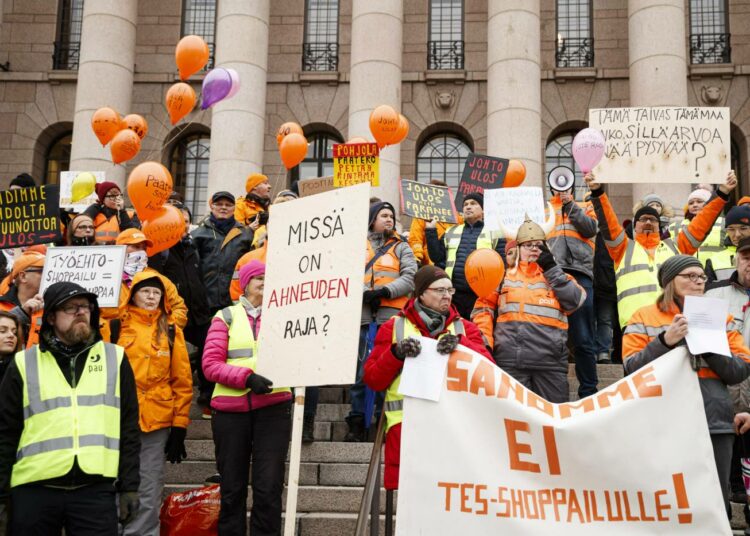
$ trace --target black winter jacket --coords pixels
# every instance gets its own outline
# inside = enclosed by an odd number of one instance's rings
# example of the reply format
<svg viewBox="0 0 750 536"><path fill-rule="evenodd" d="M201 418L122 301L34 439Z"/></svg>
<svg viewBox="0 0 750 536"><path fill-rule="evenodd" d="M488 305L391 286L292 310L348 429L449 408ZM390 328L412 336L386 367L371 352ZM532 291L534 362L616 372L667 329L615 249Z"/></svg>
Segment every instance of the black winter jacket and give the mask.
<svg viewBox="0 0 750 536"><path fill-rule="evenodd" d="M198 228L192 231L191 236L195 245L200 261L200 272L207 291L208 302L211 314L232 304L229 290L236 263L242 255L252 249L253 231L236 222L226 235L213 225L209 217L201 222Z"/></svg>
<svg viewBox="0 0 750 536"><path fill-rule="evenodd" d="M596 296L605 299L616 301L617 297L615 272L613 261L609 254L601 232L597 232L596 238L593 269L594 275L594 287Z"/></svg>

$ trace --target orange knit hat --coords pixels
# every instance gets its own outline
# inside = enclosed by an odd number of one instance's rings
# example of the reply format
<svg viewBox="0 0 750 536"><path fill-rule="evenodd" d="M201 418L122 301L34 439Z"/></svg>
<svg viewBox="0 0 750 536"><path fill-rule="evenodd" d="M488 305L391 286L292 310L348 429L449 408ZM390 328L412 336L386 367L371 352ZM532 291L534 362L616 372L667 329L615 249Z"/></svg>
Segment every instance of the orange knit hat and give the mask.
<svg viewBox="0 0 750 536"><path fill-rule="evenodd" d="M246 184L246 192L250 193L255 187L264 182L268 182L268 176L258 173L252 173L247 177Z"/></svg>

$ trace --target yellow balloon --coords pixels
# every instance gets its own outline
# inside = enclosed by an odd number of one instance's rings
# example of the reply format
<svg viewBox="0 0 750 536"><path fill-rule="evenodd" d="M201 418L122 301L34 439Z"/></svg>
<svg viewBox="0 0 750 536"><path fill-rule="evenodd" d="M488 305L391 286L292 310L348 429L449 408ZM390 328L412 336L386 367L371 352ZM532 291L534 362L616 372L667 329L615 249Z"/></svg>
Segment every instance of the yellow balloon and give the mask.
<svg viewBox="0 0 750 536"><path fill-rule="evenodd" d="M71 200L72 202L76 202L86 197L94 192L96 183L96 178L91 172L84 172L77 175L72 183L71 192L72 193Z"/></svg>

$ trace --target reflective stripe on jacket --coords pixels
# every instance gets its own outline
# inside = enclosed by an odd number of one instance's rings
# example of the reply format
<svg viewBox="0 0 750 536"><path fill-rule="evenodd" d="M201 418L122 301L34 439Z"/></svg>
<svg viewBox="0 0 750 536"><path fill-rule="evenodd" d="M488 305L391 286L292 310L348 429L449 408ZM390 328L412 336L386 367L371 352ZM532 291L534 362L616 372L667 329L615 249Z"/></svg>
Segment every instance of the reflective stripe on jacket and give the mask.
<svg viewBox="0 0 750 536"><path fill-rule="evenodd" d="M735 246L728 246L720 252L713 255L705 261L707 275L714 275L714 280L721 281L729 279L736 270L735 263L735 259L737 247Z"/></svg>
<svg viewBox="0 0 750 536"><path fill-rule="evenodd" d="M218 311L215 318L221 318L228 327L229 334L226 364L251 369L256 369L258 351L258 342L248 319L244 306L240 304L236 304ZM214 389L212 398L223 397L247 397L250 390L249 388L238 389L217 383ZM290 388L274 388L271 394L283 392L291 392Z"/></svg>
<svg viewBox="0 0 750 536"><path fill-rule="evenodd" d="M461 224L452 227L446 231L443 237L446 251L446 272L451 279L453 279L453 273L456 266L457 253L460 245L465 224ZM478 237L475 249L494 249L495 245L491 232L483 228Z"/></svg>
<svg viewBox="0 0 750 536"><path fill-rule="evenodd" d="M100 341L92 346L85 358L87 362L77 385L70 387L51 352L41 352L38 346L16 354L15 362L23 383L23 401L24 427L19 443L11 478L11 487L59 477L68 473L76 460L81 470L88 474L117 478L119 466L120 420L120 367L123 357L123 348Z"/></svg>
<svg viewBox="0 0 750 536"><path fill-rule="evenodd" d="M724 217L718 217L714 223L708 235L702 243L695 255L701 262L705 266L707 260L724 251L725 247L723 244L726 237L726 233L724 227ZM682 229L686 229L690 222L686 217L681 223L673 222L670 226L670 235L674 241L678 232Z"/></svg>
<svg viewBox="0 0 750 536"><path fill-rule="evenodd" d="M559 196L555 195L549 200L555 211L555 227L548 236L548 245L556 260L564 271L572 270L586 275L593 279L593 266L595 246L595 239L598 227L595 214L591 203L579 203L571 202L563 208Z"/></svg>
<svg viewBox="0 0 750 536"><path fill-rule="evenodd" d="M95 232L95 240L97 244L114 244L120 232L120 227L117 213L108 219L106 217L103 213L99 213L94 220Z"/></svg>
<svg viewBox="0 0 750 536"><path fill-rule="evenodd" d="M394 238L382 246L382 248L387 248L386 252L378 257L374 263L364 274L364 285L366 289L371 290L381 289L399 278L401 270L400 260L395 251L397 246L402 243L399 239ZM401 309L408 302L408 296L404 295L390 298L382 298L380 301L380 307L388 307L396 309ZM365 261L367 266L376 253L369 240L367 240L367 253Z"/></svg>
<svg viewBox="0 0 750 536"><path fill-rule="evenodd" d="M621 327L625 326L633 315L638 309L655 301L660 291L657 277L659 268L668 258L678 254L677 248L670 239L665 239L659 243L655 250L653 258L648 254L646 249L634 240L629 240L624 257L615 269L617 292L618 311Z"/></svg>
<svg viewBox="0 0 750 536"><path fill-rule="evenodd" d="M400 383L400 378L401 374L399 374L388 387L385 394L384 409L386 417L386 434L392 426L403 422L403 396L398 392ZM398 316L394 318L393 335L393 343L395 344L409 337L420 338L422 335L418 327L414 325L411 321L403 316ZM447 326L447 332L454 335L464 335L465 333L463 324L460 318L457 318Z"/></svg>

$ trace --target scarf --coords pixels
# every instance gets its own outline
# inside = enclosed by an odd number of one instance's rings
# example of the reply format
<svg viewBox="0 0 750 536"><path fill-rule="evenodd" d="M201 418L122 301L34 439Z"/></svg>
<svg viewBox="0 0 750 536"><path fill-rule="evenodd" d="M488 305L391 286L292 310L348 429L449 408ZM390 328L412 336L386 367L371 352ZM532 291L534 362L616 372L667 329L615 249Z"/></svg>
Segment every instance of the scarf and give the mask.
<svg viewBox="0 0 750 536"><path fill-rule="evenodd" d="M220 219L216 218L212 213L209 217L209 220L218 231L225 235L233 228L236 222L234 216L224 219Z"/></svg>
<svg viewBox="0 0 750 536"><path fill-rule="evenodd" d="M146 268L148 260L147 252L143 251L136 251L127 255L123 269L123 280L128 281L132 279L136 274L142 271Z"/></svg>
<svg viewBox="0 0 750 536"><path fill-rule="evenodd" d="M431 336L435 337L444 330L448 314L448 312L441 313L424 306L418 299L414 301L414 306L425 325L429 331Z"/></svg>
<svg viewBox="0 0 750 536"><path fill-rule="evenodd" d="M95 240L95 236L87 236L83 237L72 237L70 245L73 246L89 246L94 244Z"/></svg>

